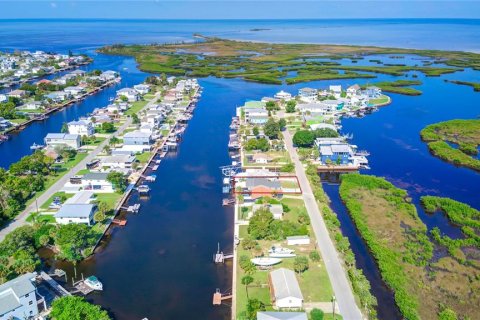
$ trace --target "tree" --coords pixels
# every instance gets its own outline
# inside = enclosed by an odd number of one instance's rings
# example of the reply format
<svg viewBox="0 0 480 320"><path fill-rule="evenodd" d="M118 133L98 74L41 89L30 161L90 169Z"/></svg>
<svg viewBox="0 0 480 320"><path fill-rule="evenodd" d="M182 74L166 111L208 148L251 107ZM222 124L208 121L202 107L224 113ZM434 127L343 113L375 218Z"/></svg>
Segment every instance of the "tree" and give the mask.
<svg viewBox="0 0 480 320"><path fill-rule="evenodd" d="M101 309L99 306L91 304L82 297L74 296L65 296L54 300L52 304L52 310L50 316L55 320L109 320L111 319L106 311Z"/></svg>
<svg viewBox="0 0 480 320"><path fill-rule="evenodd" d="M268 151L270 147L269 144L268 140L264 138L261 138L257 139L251 139L247 141L245 145L245 149L248 151L255 150Z"/></svg>
<svg viewBox="0 0 480 320"><path fill-rule="evenodd" d="M18 274L24 274L29 272L33 272L40 263L40 262L36 257L36 255L32 253L25 250L20 250L16 252L15 251L14 258L15 260L12 266L13 270Z"/></svg>
<svg viewBox="0 0 480 320"><path fill-rule="evenodd" d="M446 308L445 309L441 311L438 315L438 320L456 320L458 319L457 315L452 309Z"/></svg>
<svg viewBox="0 0 480 320"><path fill-rule="evenodd" d="M265 311L265 304L259 300L255 298L256 299L248 299L247 306L247 319L251 320L255 320L257 316L257 312L260 311Z"/></svg>
<svg viewBox="0 0 480 320"><path fill-rule="evenodd" d="M137 114L132 114L132 120L133 124L139 124L140 122L140 120Z"/></svg>
<svg viewBox="0 0 480 320"><path fill-rule="evenodd" d="M124 102L128 102L128 97L124 96L126 95L121 95L120 98L121 101Z"/></svg>
<svg viewBox="0 0 480 320"><path fill-rule="evenodd" d="M250 285L253 281L254 280L252 276L248 275L242 276L241 283L246 286L245 287L247 296L247 300L249 298L248 291L248 285Z"/></svg>
<svg viewBox="0 0 480 320"><path fill-rule="evenodd" d="M156 85L160 82L159 81L158 77L154 76L150 76L146 78L145 82L148 84Z"/></svg>
<svg viewBox="0 0 480 320"><path fill-rule="evenodd" d="M269 118L267 122L265 123L264 127L264 131L265 135L271 139L277 139L280 132L280 128L278 123L272 118Z"/></svg>
<svg viewBox="0 0 480 320"><path fill-rule="evenodd" d="M310 312L310 319L313 320L323 320L324 318L324 312L322 310L315 308Z"/></svg>
<svg viewBox="0 0 480 320"><path fill-rule="evenodd" d="M283 118L282 118L278 121L278 125L280 130L284 130L286 126L286 124L287 124L285 119Z"/></svg>
<svg viewBox="0 0 480 320"><path fill-rule="evenodd" d="M94 220L101 223L101 222L105 221L107 215L109 211L109 207L108 206L104 201L100 201L97 205L97 210L94 216Z"/></svg>
<svg viewBox="0 0 480 320"><path fill-rule="evenodd" d="M309 255L309 257L312 261L316 262L320 261L320 256L318 252L319 251L311 251Z"/></svg>
<svg viewBox="0 0 480 320"><path fill-rule="evenodd" d="M113 123L109 122L104 122L103 124L102 122L101 128L104 132L109 133L110 133L115 131L115 125L114 127Z"/></svg>
<svg viewBox="0 0 480 320"><path fill-rule="evenodd" d="M124 192L127 186L127 182L123 174L122 173L113 171L114 172L110 172L107 176L107 181L109 181L114 187L117 192L122 193Z"/></svg>
<svg viewBox="0 0 480 320"><path fill-rule="evenodd" d="M263 208L256 211L251 218L248 227L248 232L252 237L254 239L263 239L268 238L271 234L270 226L274 219L272 214L267 208Z"/></svg>
<svg viewBox="0 0 480 320"><path fill-rule="evenodd" d="M259 134L259 130L257 126L255 126L252 131L254 136L258 136Z"/></svg>
<svg viewBox="0 0 480 320"><path fill-rule="evenodd" d="M7 256L0 256L0 284L5 282L6 279L8 275L9 275L11 271L9 265L9 260Z"/></svg>
<svg viewBox="0 0 480 320"><path fill-rule="evenodd" d="M257 246L257 241L254 241L256 240L249 238L247 238L242 240L242 246L245 250L249 250L255 248L256 244Z"/></svg>
<svg viewBox="0 0 480 320"><path fill-rule="evenodd" d="M256 268L255 266L246 255L242 255L239 259L239 264L242 270L247 274L252 274L255 272Z"/></svg>
<svg viewBox="0 0 480 320"><path fill-rule="evenodd" d="M309 147L313 145L315 138L315 137L312 131L306 130L300 130L295 133L293 137L293 142L296 146L301 147Z"/></svg>
<svg viewBox="0 0 480 320"><path fill-rule="evenodd" d="M279 108L277 104L273 101L268 101L266 104L266 110L270 111L279 110Z"/></svg>
<svg viewBox="0 0 480 320"><path fill-rule="evenodd" d="M290 173L294 171L295 169L294 164L291 162L290 162L286 164L281 167L280 170L282 172L288 172Z"/></svg>
<svg viewBox="0 0 480 320"><path fill-rule="evenodd" d="M106 145L103 149L103 153L104 151L107 155L111 154L112 151L110 146Z"/></svg>
<svg viewBox="0 0 480 320"><path fill-rule="evenodd" d="M286 112L289 113L294 113L296 109L296 102L295 100L291 100L287 102L286 107Z"/></svg>
<svg viewBox="0 0 480 320"><path fill-rule="evenodd" d="M304 271L308 270L309 266L308 258L304 256L297 256L294 261L294 268L295 272L299 273L303 273Z"/></svg>
<svg viewBox="0 0 480 320"><path fill-rule="evenodd" d="M114 146L115 147L119 142L120 144L120 139L118 137L114 136L110 138L109 143L110 146Z"/></svg>
<svg viewBox="0 0 480 320"><path fill-rule="evenodd" d="M95 243L95 237L91 229L86 224L67 224L58 226L54 236L55 245L60 249L60 257L69 261L74 262L81 260L84 256L84 250L86 249Z"/></svg>
<svg viewBox="0 0 480 320"><path fill-rule="evenodd" d="M323 137L337 137L339 136L338 132L330 128L319 128L321 129L316 129L314 132L314 134L316 138Z"/></svg>

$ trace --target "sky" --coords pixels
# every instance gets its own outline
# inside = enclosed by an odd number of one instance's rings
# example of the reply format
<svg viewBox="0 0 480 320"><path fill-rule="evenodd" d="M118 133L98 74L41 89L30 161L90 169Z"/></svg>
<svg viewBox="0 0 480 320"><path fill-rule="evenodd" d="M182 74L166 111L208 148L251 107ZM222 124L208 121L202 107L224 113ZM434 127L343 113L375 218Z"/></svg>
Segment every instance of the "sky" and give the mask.
<svg viewBox="0 0 480 320"><path fill-rule="evenodd" d="M0 19L70 19L74 18L85 19L346 19L369 18L465 18L480 19L480 0L473 1L463 0L452 1L448 0L368 0L302 0L298 1L286 0L258 0L254 1L222 0L213 1L195 0L104 0L100 1L90 0L18 0L14 1L0 0Z"/></svg>

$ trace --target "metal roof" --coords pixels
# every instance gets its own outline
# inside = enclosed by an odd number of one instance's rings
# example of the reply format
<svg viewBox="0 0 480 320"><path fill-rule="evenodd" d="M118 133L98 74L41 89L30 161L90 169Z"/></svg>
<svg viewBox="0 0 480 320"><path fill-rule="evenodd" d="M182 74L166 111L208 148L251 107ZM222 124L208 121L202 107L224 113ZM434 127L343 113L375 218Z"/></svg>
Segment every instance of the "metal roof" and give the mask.
<svg viewBox="0 0 480 320"><path fill-rule="evenodd" d="M64 204L56 214L55 213L55 218L80 218L84 217L89 218L93 211L94 207L94 205L90 204Z"/></svg>
<svg viewBox="0 0 480 320"><path fill-rule="evenodd" d="M303 296L300 289L299 285L294 272L291 270L283 268L280 268L271 272L270 273L270 277L274 296L276 300L293 297L303 300Z"/></svg>
<svg viewBox="0 0 480 320"><path fill-rule="evenodd" d="M307 315L305 312L283 312L265 311L259 312L261 311L257 312L257 320L308 320Z"/></svg>
<svg viewBox="0 0 480 320"><path fill-rule="evenodd" d="M1 285L0 286L0 314L4 314L21 306L19 298L36 290L31 280L37 275L34 273L27 273L16 278Z"/></svg>
<svg viewBox="0 0 480 320"><path fill-rule="evenodd" d="M248 178L246 182L246 187L250 189L251 188L259 186L263 186L267 187L271 189L280 189L281 185L280 181L276 180L271 180L264 178Z"/></svg>
<svg viewBox="0 0 480 320"><path fill-rule="evenodd" d="M107 180L107 177L109 173L105 172L92 172L85 174L82 178L82 180Z"/></svg>

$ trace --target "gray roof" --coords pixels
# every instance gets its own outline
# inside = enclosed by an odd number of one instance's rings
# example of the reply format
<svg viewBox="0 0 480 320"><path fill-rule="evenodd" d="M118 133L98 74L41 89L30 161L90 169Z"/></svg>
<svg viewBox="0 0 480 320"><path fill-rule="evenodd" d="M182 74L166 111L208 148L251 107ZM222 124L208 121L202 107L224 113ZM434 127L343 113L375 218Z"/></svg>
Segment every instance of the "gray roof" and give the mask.
<svg viewBox="0 0 480 320"><path fill-rule="evenodd" d="M288 240L294 240L305 239L309 239L309 236L305 235L301 235L299 236L289 236L285 238Z"/></svg>
<svg viewBox="0 0 480 320"><path fill-rule="evenodd" d="M271 189L280 189L281 185L280 181L276 180L271 180L264 178L248 178L246 182L246 187L250 189L251 188L258 186L263 186L267 187Z"/></svg>
<svg viewBox="0 0 480 320"><path fill-rule="evenodd" d="M140 130L136 130L136 131L129 132L124 135L124 138L150 138L151 136L151 134L139 131Z"/></svg>
<svg viewBox="0 0 480 320"><path fill-rule="evenodd" d="M35 288L31 280L37 275L34 273L27 273L16 278L1 285L0 286L0 314L4 314L21 306L19 298L27 294L35 291Z"/></svg>
<svg viewBox="0 0 480 320"><path fill-rule="evenodd" d="M257 312L257 320L308 320L307 315L305 312L285 312L265 311L261 311Z"/></svg>
<svg viewBox="0 0 480 320"><path fill-rule="evenodd" d="M330 146L332 147L331 148L332 152L337 153L351 153L352 151L350 146L346 144L334 144Z"/></svg>
<svg viewBox="0 0 480 320"><path fill-rule="evenodd" d="M320 109L322 110L327 108L324 104L318 103L307 103L305 104L299 104L298 103L297 108L301 110L304 109Z"/></svg>
<svg viewBox="0 0 480 320"><path fill-rule="evenodd" d="M283 268L280 268L269 273L270 274L271 283L275 300L293 297L303 300L303 296L294 272L291 270Z"/></svg>
<svg viewBox="0 0 480 320"><path fill-rule="evenodd" d="M72 140L76 140L80 137L79 136L78 134L74 134L56 133L48 133L46 137L46 139L53 139Z"/></svg>
<svg viewBox="0 0 480 320"><path fill-rule="evenodd" d="M82 180L107 180L108 173L104 172L92 172L85 174L82 178Z"/></svg>
<svg viewBox="0 0 480 320"><path fill-rule="evenodd" d="M330 156L334 154L333 153L331 146L322 146L324 145L320 146L319 151L320 155L326 156Z"/></svg>
<svg viewBox="0 0 480 320"><path fill-rule="evenodd" d="M79 218L84 217L89 218L95 206L92 204L64 204L60 209L55 215L55 218Z"/></svg>
<svg viewBox="0 0 480 320"><path fill-rule="evenodd" d="M73 196L73 197L66 200L64 204L88 204L92 198L94 194L92 191L81 191L77 193Z"/></svg>

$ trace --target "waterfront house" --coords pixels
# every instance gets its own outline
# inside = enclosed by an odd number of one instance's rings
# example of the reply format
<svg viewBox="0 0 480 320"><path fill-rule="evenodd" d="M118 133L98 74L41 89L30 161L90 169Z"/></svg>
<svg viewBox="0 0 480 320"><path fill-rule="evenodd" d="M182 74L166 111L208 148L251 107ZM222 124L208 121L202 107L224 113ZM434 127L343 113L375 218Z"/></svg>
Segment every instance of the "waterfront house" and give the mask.
<svg viewBox="0 0 480 320"><path fill-rule="evenodd" d="M329 87L329 91L337 98L339 98L341 96L342 90L342 86L340 85L330 85Z"/></svg>
<svg viewBox="0 0 480 320"><path fill-rule="evenodd" d="M254 204L252 207L252 213L254 213L259 210L264 208L268 209L270 213L272 213L274 219L279 220L283 218L284 211L283 210L283 206L280 204Z"/></svg>
<svg viewBox="0 0 480 320"><path fill-rule="evenodd" d="M282 90L281 91L275 94L274 97L277 99L286 101L290 101L292 99L292 95L289 93Z"/></svg>
<svg viewBox="0 0 480 320"><path fill-rule="evenodd" d="M315 141L315 145L319 151L319 160L323 165L328 164L347 165L352 163L355 152L351 145L345 142L343 138L317 138Z"/></svg>
<svg viewBox="0 0 480 320"><path fill-rule="evenodd" d="M13 125L10 121L5 119L2 117L0 117L0 130L4 130L9 128Z"/></svg>
<svg viewBox="0 0 480 320"><path fill-rule="evenodd" d="M20 109L27 110L35 110L42 109L43 107L43 105L41 101L30 101L26 103L22 105L21 104L18 108Z"/></svg>
<svg viewBox="0 0 480 320"><path fill-rule="evenodd" d="M307 314L304 312L290 312L268 311L258 311L257 314L257 320L308 320Z"/></svg>
<svg viewBox="0 0 480 320"><path fill-rule="evenodd" d="M94 192L90 191L80 191L76 193L72 197L66 200L64 204L90 204L94 197Z"/></svg>
<svg viewBox="0 0 480 320"><path fill-rule="evenodd" d="M112 169L117 168L128 169L132 168L132 165L136 160L135 156L127 155L112 155L104 158L103 157L101 166L104 167L108 167Z"/></svg>
<svg viewBox="0 0 480 320"><path fill-rule="evenodd" d="M0 94L0 103L5 102L9 99L8 98L7 95L3 94Z"/></svg>
<svg viewBox="0 0 480 320"><path fill-rule="evenodd" d="M84 190L90 190L95 192L110 193L114 192L114 188L112 184L107 179L108 173L104 172L91 172L84 175L81 179L81 183Z"/></svg>
<svg viewBox="0 0 480 320"><path fill-rule="evenodd" d="M8 93L8 96L11 97L17 98L21 99L27 96L27 92L24 90L16 89L18 90L14 90Z"/></svg>
<svg viewBox="0 0 480 320"><path fill-rule="evenodd" d="M134 85L134 87L133 87L138 93L143 95L144 94L148 93L150 90L150 86L145 84L137 84L139 85Z"/></svg>
<svg viewBox="0 0 480 320"><path fill-rule="evenodd" d="M68 73L70 75L77 77L81 77L86 75L86 71L78 69L77 69L75 70L74 70Z"/></svg>
<svg viewBox="0 0 480 320"><path fill-rule="evenodd" d="M58 103L66 100L72 96L68 93L63 91L54 91L56 92L52 92L44 96L47 99L49 99L56 103Z"/></svg>
<svg viewBox="0 0 480 320"><path fill-rule="evenodd" d="M80 148L81 144L81 138L79 134L75 134L55 133L48 133L44 140L46 146L54 148L57 146L62 146L69 147L76 150Z"/></svg>
<svg viewBox="0 0 480 320"><path fill-rule="evenodd" d="M90 136L94 135L95 131L94 127L91 121L87 120L80 120L78 121L72 121L67 124L68 126L68 130L69 134L75 134L77 135L90 137Z"/></svg>
<svg viewBox="0 0 480 320"><path fill-rule="evenodd" d="M109 70L102 73L101 73L99 77L104 81L110 81L114 79L118 76L118 73L114 71Z"/></svg>
<svg viewBox="0 0 480 320"><path fill-rule="evenodd" d="M243 109L246 123L247 122L253 124L261 125L266 123L268 120L268 112L266 109L260 108L252 108L248 107Z"/></svg>
<svg viewBox="0 0 480 320"><path fill-rule="evenodd" d="M124 143L124 145L139 145L150 146L152 142L150 134L139 130L137 130L130 132L126 133L123 137Z"/></svg>
<svg viewBox="0 0 480 320"><path fill-rule="evenodd" d="M316 116L322 115L326 115L332 112L330 106L322 103L304 103L302 104L298 104L295 108L303 114L310 114Z"/></svg>
<svg viewBox="0 0 480 320"><path fill-rule="evenodd" d="M368 86L365 90L364 92L367 97L371 99L374 99L379 97L382 93L381 89L379 87L373 86Z"/></svg>
<svg viewBox="0 0 480 320"><path fill-rule="evenodd" d="M298 94L300 98L301 99L305 101L310 102L317 100L318 91L317 89L309 88L303 88L299 90L299 94Z"/></svg>
<svg viewBox="0 0 480 320"><path fill-rule="evenodd" d="M309 236L303 235L301 236L290 236L286 238L287 242L287 245L308 245L310 244L310 240Z"/></svg>
<svg viewBox="0 0 480 320"><path fill-rule="evenodd" d="M252 159L254 163L259 164L267 164L272 161L272 157L267 154L259 152L254 154L253 153Z"/></svg>
<svg viewBox="0 0 480 320"><path fill-rule="evenodd" d="M124 88L117 91L117 96L122 97L122 96L126 97L128 101L132 102L140 100L139 99L139 93L135 90L131 88Z"/></svg>
<svg viewBox="0 0 480 320"><path fill-rule="evenodd" d="M64 204L55 215L55 219L56 223L61 224L68 224L72 223L77 224L85 224L89 226L94 224L93 218L96 210L96 206L92 204L88 204L76 203L74 204Z"/></svg>
<svg viewBox="0 0 480 320"><path fill-rule="evenodd" d="M36 273L28 273L19 276L16 278L4 283L5 284L0 285L0 320L34 319L39 313L37 302L35 283Z"/></svg>
<svg viewBox="0 0 480 320"><path fill-rule="evenodd" d="M343 109L345 103L339 100L325 100L320 103L322 104L331 112L337 111Z"/></svg>
<svg viewBox="0 0 480 320"><path fill-rule="evenodd" d="M269 273L269 280L271 301L275 308L280 309L299 309L303 307L303 296L299 285L296 277L294 271L284 268L280 268Z"/></svg>
<svg viewBox="0 0 480 320"><path fill-rule="evenodd" d="M85 92L85 88L84 88L80 86L71 86L64 88L63 91L70 95L75 96L77 96Z"/></svg>
<svg viewBox="0 0 480 320"><path fill-rule="evenodd" d="M347 91L347 96L353 96L360 95L361 93L361 89L358 83L347 88L346 93Z"/></svg>

